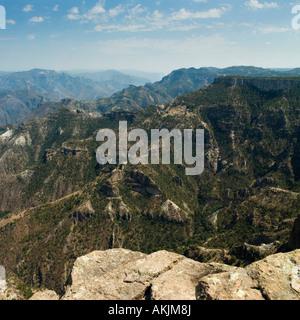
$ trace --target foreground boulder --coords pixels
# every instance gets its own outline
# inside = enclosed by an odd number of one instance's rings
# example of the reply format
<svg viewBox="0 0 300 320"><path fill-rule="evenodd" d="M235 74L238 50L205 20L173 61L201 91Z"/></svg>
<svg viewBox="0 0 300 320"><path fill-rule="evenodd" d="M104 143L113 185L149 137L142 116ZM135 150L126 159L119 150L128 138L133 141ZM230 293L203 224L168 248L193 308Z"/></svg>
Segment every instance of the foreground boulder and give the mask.
<svg viewBox="0 0 300 320"><path fill-rule="evenodd" d="M263 260L253 263L244 269L238 268L229 272L222 273L215 275L209 275L201 279L198 288L199 294L198 298L205 300L258 300L262 299L271 300L300 300L300 250L287 253L281 253L269 256Z"/></svg>
<svg viewBox="0 0 300 320"><path fill-rule="evenodd" d="M72 273L72 284L68 286L65 294L61 299L66 300L197 300L288 300L300 300L300 250L272 255L263 260L254 263L245 268L239 268L217 263L201 263L171 252L161 251L148 255L123 249L114 249L105 251L96 251L77 259L74 265Z"/></svg>
<svg viewBox="0 0 300 320"><path fill-rule="evenodd" d="M29 300L33 300L37 301L42 300L48 300L46 301L53 300L59 300L59 296L53 291L49 290L44 290L46 291L41 291L34 294Z"/></svg>

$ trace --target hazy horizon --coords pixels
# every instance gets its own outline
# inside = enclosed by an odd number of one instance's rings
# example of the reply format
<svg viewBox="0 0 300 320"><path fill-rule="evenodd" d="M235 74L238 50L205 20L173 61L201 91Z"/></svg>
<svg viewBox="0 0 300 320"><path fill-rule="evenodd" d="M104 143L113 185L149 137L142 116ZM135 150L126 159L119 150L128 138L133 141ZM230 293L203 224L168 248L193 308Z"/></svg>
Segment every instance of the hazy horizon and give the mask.
<svg viewBox="0 0 300 320"><path fill-rule="evenodd" d="M6 8L6 30L0 30L0 70L7 71L29 70L34 68L71 71L80 69L87 70L124 70L128 69L167 74L176 69L193 67L197 68L211 66L221 68L237 65L256 66L267 68L297 68L299 60L300 43L299 39L300 31L292 27L292 21L297 15L291 11L296 3L279 0L250 0L225 2L218 0L197 0L155 1L145 0L141 2L136 0L120 1L88 0L90 1L70 0L24 1L18 0L14 1L2 0L1 4Z"/></svg>
<svg viewBox="0 0 300 320"><path fill-rule="evenodd" d="M131 70L125 69L111 69L113 68L105 69L68 69L62 70L45 68L41 67L35 67L27 69L23 69L10 70L0 69L0 72L12 73L19 72L28 72L36 69L41 70L54 71L60 73L70 73L76 76L76 74L85 73L115 71L129 75L136 73L146 74L159 75L165 76L174 71L182 69L192 69L211 68L224 69L232 67L255 67L259 68L272 70L277 71L286 71L298 69L300 68L300 66L293 67L287 68L282 67L278 68L274 67L275 68L269 68L261 66L251 65L229 65L222 67L209 66L193 67L194 66L189 67L185 67L169 70L171 71L167 73L163 72L152 72L147 70L129 69Z"/></svg>

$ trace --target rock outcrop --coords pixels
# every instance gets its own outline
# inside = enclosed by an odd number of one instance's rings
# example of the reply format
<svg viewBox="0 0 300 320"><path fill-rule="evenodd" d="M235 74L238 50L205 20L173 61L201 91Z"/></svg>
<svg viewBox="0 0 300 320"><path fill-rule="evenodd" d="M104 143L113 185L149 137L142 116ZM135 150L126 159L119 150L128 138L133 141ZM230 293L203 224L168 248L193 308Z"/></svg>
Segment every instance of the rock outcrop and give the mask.
<svg viewBox="0 0 300 320"><path fill-rule="evenodd" d="M114 184L113 184L109 181L108 181L101 187L100 191L102 192L108 197L114 198L115 197L119 197L119 191L118 187Z"/></svg>
<svg viewBox="0 0 300 320"><path fill-rule="evenodd" d="M235 77L228 77L223 77L215 78L214 83L218 83L222 82L229 86L235 86L250 85L260 90L265 92L274 91L286 90L291 88L294 87L300 88L300 81L296 79L295 80L289 79L267 78Z"/></svg>
<svg viewBox="0 0 300 320"><path fill-rule="evenodd" d="M117 198L119 199L110 200L105 209L105 212L107 215L111 220L112 221L123 219L124 220L131 221L132 217L131 212L129 208L123 201L124 200Z"/></svg>
<svg viewBox="0 0 300 320"><path fill-rule="evenodd" d="M132 170L130 175L135 184L132 185L132 189L137 192L146 192L151 195L162 195L163 193L160 189L158 185L155 184L153 180L143 173L142 171L134 170L133 172Z"/></svg>
<svg viewBox="0 0 300 320"><path fill-rule="evenodd" d="M229 272L209 275L201 279L198 288L199 294L198 298L204 300L259 300L263 299L270 300L300 300L300 249L289 253L272 255L263 260L253 263L244 269L238 268Z"/></svg>
<svg viewBox="0 0 300 320"><path fill-rule="evenodd" d="M188 213L179 208L175 203L168 199L163 203L161 207L161 211L159 215L161 219L168 221L171 221L181 223L185 222L188 218Z"/></svg>
<svg viewBox="0 0 300 320"><path fill-rule="evenodd" d="M91 218L95 213L90 201L84 202L81 206L74 210L72 214L68 216L70 217L68 218L74 218L79 221L82 222L86 219L89 218Z"/></svg>
<svg viewBox="0 0 300 320"><path fill-rule="evenodd" d="M75 262L72 273L72 283L61 300L196 300L300 300L300 250L272 255L245 268L240 268L218 263L201 263L171 252L161 251L148 255L123 249L113 249L105 251L96 251L79 258ZM42 293L34 298L45 297ZM54 297L53 293L49 296Z"/></svg>
<svg viewBox="0 0 300 320"><path fill-rule="evenodd" d="M50 290L44 290L46 291L41 291L34 294L29 300L49 300L59 300L59 297L54 291Z"/></svg>
<svg viewBox="0 0 300 320"><path fill-rule="evenodd" d="M247 274L246 270L239 268L235 269L230 272L225 272L217 274L209 275L202 278L200 282L197 289L198 293L197 299L200 300L264 300L264 299L255 281Z"/></svg>
<svg viewBox="0 0 300 320"><path fill-rule="evenodd" d="M264 258L272 254L273 254L277 253L279 248L280 248L281 244L279 241L275 241L275 242L267 244L262 244L258 246L245 243L241 246L234 248L233 252L238 258L244 260L242 261L252 262L263 259Z"/></svg>
<svg viewBox="0 0 300 320"><path fill-rule="evenodd" d="M278 254L269 256L263 260L253 263L246 268L247 274L256 282L258 287L262 293L263 297L268 300L300 300L300 250L296 250L288 253L278 253Z"/></svg>
<svg viewBox="0 0 300 320"><path fill-rule="evenodd" d="M177 254L165 251L161 251L148 255L123 249L114 249L106 251L97 251L80 258L76 260L72 273L72 285L68 287L66 293L63 298L65 300L112 300L136 300L153 299L157 300L164 299L195 299L195 289L200 278L207 274L225 271L229 270L231 267L225 265L211 264L202 264Z"/></svg>
<svg viewBox="0 0 300 320"><path fill-rule="evenodd" d="M230 264L230 262L232 258L229 253L229 250L221 249L213 249L197 246L191 246L185 251L184 255L189 258L190 258L199 262L213 262Z"/></svg>
<svg viewBox="0 0 300 320"><path fill-rule="evenodd" d="M289 247L291 250L300 249L300 214L299 214L297 219L296 219L290 236L289 241Z"/></svg>

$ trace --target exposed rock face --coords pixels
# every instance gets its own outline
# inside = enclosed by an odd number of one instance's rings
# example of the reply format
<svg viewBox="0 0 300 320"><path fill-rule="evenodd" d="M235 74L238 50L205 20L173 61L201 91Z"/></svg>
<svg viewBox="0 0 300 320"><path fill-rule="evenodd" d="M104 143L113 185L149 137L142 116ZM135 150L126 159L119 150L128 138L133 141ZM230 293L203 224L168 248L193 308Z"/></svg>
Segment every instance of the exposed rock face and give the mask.
<svg viewBox="0 0 300 320"><path fill-rule="evenodd" d="M25 300L24 292L21 292L20 287L20 283L16 281L18 281L18 279L13 278L10 278L6 279L5 285L0 286L0 301L7 300Z"/></svg>
<svg viewBox="0 0 300 320"><path fill-rule="evenodd" d="M117 186L113 184L112 184L108 181L101 187L100 191L107 195L109 197L119 197L119 190Z"/></svg>
<svg viewBox="0 0 300 320"><path fill-rule="evenodd" d="M165 201L161 207L161 210L160 217L168 221L172 221L176 222L181 223L185 222L188 218L188 213L187 213L178 207L175 203L168 199L166 202Z"/></svg>
<svg viewBox="0 0 300 320"><path fill-rule="evenodd" d="M136 260L144 258L144 254L123 249L113 249L106 251L96 251L82 257L78 258L75 262L72 273L72 285L67 290L63 298L65 300L96 300L121 299L126 297L129 299L133 299L136 294L140 293L140 288L138 284L136 287L134 282L126 282L123 280L127 280L125 266L126 265L134 266ZM141 293L143 293L144 286L142 285Z"/></svg>
<svg viewBox="0 0 300 320"><path fill-rule="evenodd" d="M72 155L73 156L77 156L81 154L87 154L88 152L88 150L87 149L77 148L71 148L64 146L59 151L50 149L45 150L45 151L42 158L45 163L49 163L48 162L53 160L58 154L60 154L64 156ZM27 143L28 145L28 142Z"/></svg>
<svg viewBox="0 0 300 320"><path fill-rule="evenodd" d="M110 200L105 209L106 214L108 215L111 220L112 221L121 219L125 220L130 221L132 217L130 211L129 207L124 203L122 199L113 199L115 200Z"/></svg>
<svg viewBox="0 0 300 320"><path fill-rule="evenodd" d="M253 262L257 260L260 260L272 254L275 254L281 245L280 241L275 241L275 242L268 244L262 244L259 246L251 245L246 243L242 246L235 248L234 251L235 255L240 259L242 259L249 262Z"/></svg>
<svg viewBox="0 0 300 320"><path fill-rule="evenodd" d="M267 299L274 300L300 300L300 250L270 256L263 260L252 264L245 268L239 268L217 263L200 263L177 254L165 251L161 251L148 255L123 249L114 249L105 251L96 251L77 259L74 265L72 273L72 283L66 290L63 300L142 300L146 299L157 300L261 300Z"/></svg>
<svg viewBox="0 0 300 320"><path fill-rule="evenodd" d="M263 260L253 263L246 268L248 275L258 283L256 284L260 287L264 297L269 300L300 300L300 249L286 254L281 253L269 256Z"/></svg>
<svg viewBox="0 0 300 320"><path fill-rule="evenodd" d="M95 213L95 212L89 200L75 210L74 211L69 217L70 218L75 218L79 221L81 222L85 220L87 218L91 218Z"/></svg>
<svg viewBox="0 0 300 320"><path fill-rule="evenodd" d="M273 180L275 179L264 177L266 178L258 179L253 183L252 187L255 188L259 188L257 187L261 188L270 186L277 187L278 185L276 181Z"/></svg>
<svg viewBox="0 0 300 320"><path fill-rule="evenodd" d="M183 253L187 256L187 257L200 262L211 262L224 263L228 263L230 262L232 258L229 254L228 250L220 249L209 249L204 247L196 246L195 247L191 247Z"/></svg>
<svg viewBox="0 0 300 320"><path fill-rule="evenodd" d="M154 299L195 299L195 289L200 278L208 273L226 271L232 267L223 265L201 264L177 254L165 251L160 251L147 256L143 254L122 249L113 249L111 250L94 252L76 260L72 273L72 284L68 289L63 299L68 300L87 300L91 299L102 300L114 299L119 300Z"/></svg>
<svg viewBox="0 0 300 320"><path fill-rule="evenodd" d="M200 282L198 288L198 295L197 299L202 300L264 300L262 295L258 288L256 283L252 278L248 276L246 270L237 267L234 271L211 275L204 277Z"/></svg>
<svg viewBox="0 0 300 320"><path fill-rule="evenodd" d="M132 186L133 190L137 192L146 192L152 195L162 195L163 193L158 186L154 183L152 179L145 175L143 172L135 170L131 172L131 177L134 181L137 184Z"/></svg>
<svg viewBox="0 0 300 320"><path fill-rule="evenodd" d="M218 83L223 82L227 85L230 86L235 86L240 85L238 86L247 85L245 84L250 85L262 91L269 92L269 91L273 91L286 90L295 87L299 88L300 86L300 81L298 80L289 80L266 78L250 78L228 77L221 77L216 79L215 78L214 83Z"/></svg>
<svg viewBox="0 0 300 320"><path fill-rule="evenodd" d="M198 299L209 300L258 300L264 299L271 300L300 300L300 249L286 254L282 253L270 256L263 260L254 263L243 269L239 268L232 271L215 275L209 275L201 279L198 287L199 293Z"/></svg>
<svg viewBox="0 0 300 320"><path fill-rule="evenodd" d="M232 267L224 265L212 264L199 263L195 261L190 259L185 258L182 259L167 271L152 281L151 284L150 296L148 297L152 300L195 300L195 288L197 287L199 280L204 276L211 273L216 273L231 269Z"/></svg>
<svg viewBox="0 0 300 320"><path fill-rule="evenodd" d="M59 296L53 291L49 290L44 290L46 291L41 291L34 294L29 300L59 300Z"/></svg>
<svg viewBox="0 0 300 320"><path fill-rule="evenodd" d="M295 221L290 237L289 242L289 246L291 250L299 249L300 247L300 213Z"/></svg>
<svg viewBox="0 0 300 320"><path fill-rule="evenodd" d="M108 181L113 184L114 183L116 183L122 180L124 176L124 172L122 170L116 169L112 172L110 179L109 177Z"/></svg>

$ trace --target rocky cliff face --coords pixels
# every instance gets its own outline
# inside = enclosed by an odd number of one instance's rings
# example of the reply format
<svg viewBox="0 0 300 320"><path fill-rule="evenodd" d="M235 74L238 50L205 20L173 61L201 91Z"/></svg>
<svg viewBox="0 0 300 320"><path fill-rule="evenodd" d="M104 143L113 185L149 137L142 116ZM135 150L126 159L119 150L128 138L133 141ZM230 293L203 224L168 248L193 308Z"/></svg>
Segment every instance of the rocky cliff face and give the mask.
<svg viewBox="0 0 300 320"><path fill-rule="evenodd" d="M219 77L214 80L214 83L224 83L228 86L236 86L249 85L254 87L260 90L265 92L285 90L295 87L300 89L300 80L294 79L296 80L276 79L278 78L271 79L273 78L256 78L234 77Z"/></svg>
<svg viewBox="0 0 300 320"><path fill-rule="evenodd" d="M114 249L105 251L96 251L77 259L74 265L72 273L72 284L68 287L62 300L300 300L300 250L272 255L245 268L239 268L217 263L200 263L177 254L165 251L161 251L148 255L123 249ZM52 291L37 292L31 299L36 300L57 300L57 295Z"/></svg>
<svg viewBox="0 0 300 320"><path fill-rule="evenodd" d="M295 249L299 249L300 247L300 213L295 221L290 237L289 241L289 245L290 249L294 250Z"/></svg>

